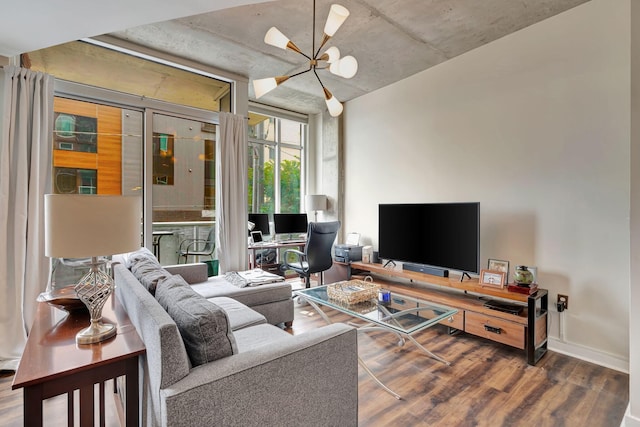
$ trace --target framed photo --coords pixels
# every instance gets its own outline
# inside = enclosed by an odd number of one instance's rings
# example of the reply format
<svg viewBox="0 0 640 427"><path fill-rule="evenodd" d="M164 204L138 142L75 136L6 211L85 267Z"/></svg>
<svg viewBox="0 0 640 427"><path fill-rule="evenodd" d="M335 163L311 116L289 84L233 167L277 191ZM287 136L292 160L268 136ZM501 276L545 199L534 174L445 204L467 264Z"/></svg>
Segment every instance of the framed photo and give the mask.
<svg viewBox="0 0 640 427"><path fill-rule="evenodd" d="M506 276L504 281L508 281L509 277L509 261L500 260L488 258L488 264L487 268L488 270L504 272Z"/></svg>
<svg viewBox="0 0 640 427"><path fill-rule="evenodd" d="M504 288L506 281L506 273L501 271L493 270L487 270L483 269L480 273L479 282L480 286L486 286L498 288Z"/></svg>

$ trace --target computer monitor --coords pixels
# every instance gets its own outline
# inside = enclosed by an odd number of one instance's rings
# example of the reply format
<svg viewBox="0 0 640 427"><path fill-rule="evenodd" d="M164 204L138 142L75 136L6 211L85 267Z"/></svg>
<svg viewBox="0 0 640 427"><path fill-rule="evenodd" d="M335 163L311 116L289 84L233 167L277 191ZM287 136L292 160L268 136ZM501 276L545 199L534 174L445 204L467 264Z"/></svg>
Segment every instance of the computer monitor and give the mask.
<svg viewBox="0 0 640 427"><path fill-rule="evenodd" d="M307 215L303 213L281 213L277 214L274 214L274 230L275 234L283 234L306 233L308 224L307 221Z"/></svg>
<svg viewBox="0 0 640 427"><path fill-rule="evenodd" d="M252 222L255 226L252 231L260 231L264 237L270 235L269 218L269 214L263 213L248 213L248 221Z"/></svg>

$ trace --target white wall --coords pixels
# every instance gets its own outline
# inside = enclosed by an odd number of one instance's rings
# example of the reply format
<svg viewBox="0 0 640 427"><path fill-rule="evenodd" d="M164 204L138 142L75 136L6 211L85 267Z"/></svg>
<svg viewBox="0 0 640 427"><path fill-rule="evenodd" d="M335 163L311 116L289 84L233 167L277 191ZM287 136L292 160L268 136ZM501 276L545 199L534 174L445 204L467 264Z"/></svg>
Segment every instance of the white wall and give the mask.
<svg viewBox="0 0 640 427"><path fill-rule="evenodd" d="M630 158L631 170L631 274L629 306L636 309L630 309L629 335L630 347L629 359L630 383L630 404L623 424L628 427L640 427L640 333L640 312L637 308L640 304L640 49L640 5L636 2L632 2L630 11L631 31L631 154Z"/></svg>
<svg viewBox="0 0 640 427"><path fill-rule="evenodd" d="M481 264L489 258L508 259L512 264L537 265L540 285L550 290L550 301L555 301L557 293L569 294L569 310L564 313L564 342L560 342L559 316L552 312L550 329L551 347L622 370L628 369L629 297L630 77L628 1L595 0L348 103L345 109L345 228L362 234L377 247L377 207L378 203L410 202L481 201Z"/></svg>

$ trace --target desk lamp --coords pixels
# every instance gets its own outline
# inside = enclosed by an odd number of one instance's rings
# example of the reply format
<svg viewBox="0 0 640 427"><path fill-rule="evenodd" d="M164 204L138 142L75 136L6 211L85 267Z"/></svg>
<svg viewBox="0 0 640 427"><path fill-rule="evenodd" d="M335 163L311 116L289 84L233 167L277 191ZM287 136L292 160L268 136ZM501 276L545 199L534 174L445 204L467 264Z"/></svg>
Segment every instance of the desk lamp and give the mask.
<svg viewBox="0 0 640 427"><path fill-rule="evenodd" d="M50 194L46 194L44 210L45 218L45 255L49 257L62 258L91 258L91 269L75 286L76 295L89 309L91 320L90 326L80 331L76 336L76 344L89 344L105 340L117 334L115 325L102 323L102 308L114 289L113 279L100 268L102 263L98 262L98 257L133 251L141 247L141 227L142 207L140 197L126 196Z"/></svg>
<svg viewBox="0 0 640 427"><path fill-rule="evenodd" d="M317 215L318 211L323 211L327 209L327 195L307 195L305 201L306 211L309 212L313 211L315 215L314 222L317 222Z"/></svg>

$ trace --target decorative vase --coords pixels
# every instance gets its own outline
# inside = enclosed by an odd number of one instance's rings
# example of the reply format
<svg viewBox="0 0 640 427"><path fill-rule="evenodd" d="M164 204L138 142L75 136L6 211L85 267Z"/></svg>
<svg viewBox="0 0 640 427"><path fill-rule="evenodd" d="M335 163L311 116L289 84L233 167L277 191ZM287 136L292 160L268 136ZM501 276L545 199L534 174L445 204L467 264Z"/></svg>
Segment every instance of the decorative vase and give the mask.
<svg viewBox="0 0 640 427"><path fill-rule="evenodd" d="M514 282L519 286L527 287L530 286L533 280L533 276L532 272L528 270L528 267L523 265L518 265L514 273Z"/></svg>

